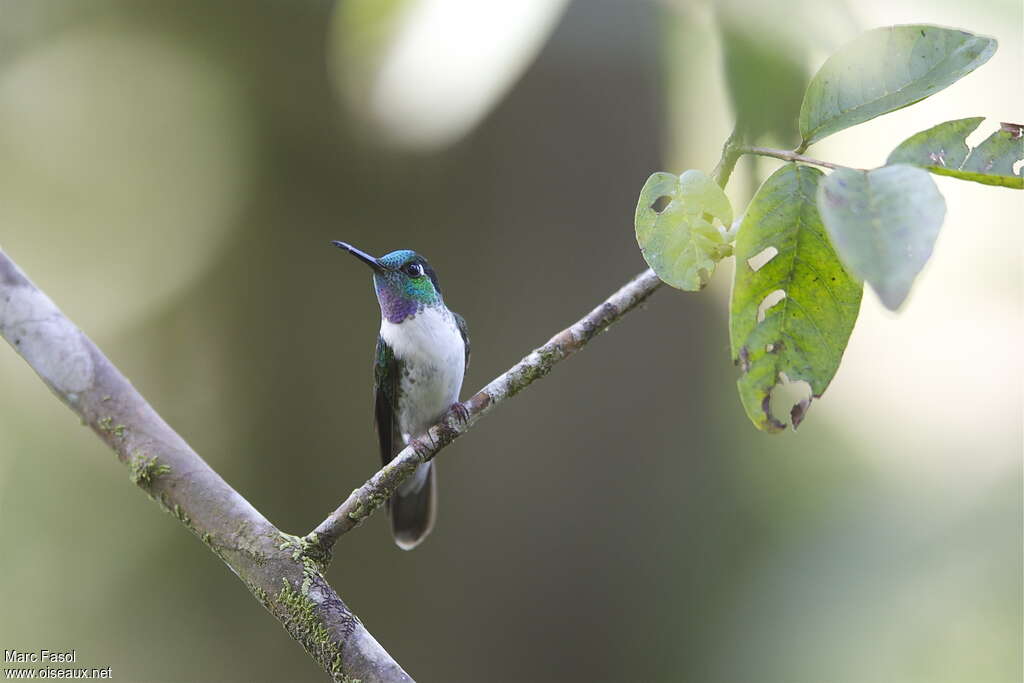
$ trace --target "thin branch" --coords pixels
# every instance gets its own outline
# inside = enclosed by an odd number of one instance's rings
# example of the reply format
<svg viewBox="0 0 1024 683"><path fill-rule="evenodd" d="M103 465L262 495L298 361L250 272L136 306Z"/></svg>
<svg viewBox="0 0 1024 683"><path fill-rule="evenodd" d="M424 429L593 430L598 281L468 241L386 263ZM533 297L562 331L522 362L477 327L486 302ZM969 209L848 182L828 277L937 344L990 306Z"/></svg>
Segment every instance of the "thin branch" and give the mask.
<svg viewBox="0 0 1024 683"><path fill-rule="evenodd" d="M846 168L841 165L814 158L808 157L794 151L781 150L770 148L752 146L750 147L741 147L740 152L744 154L752 154L760 156L770 157L793 162L800 162L819 166L831 169Z"/></svg>
<svg viewBox="0 0 1024 683"><path fill-rule="evenodd" d="M741 145L741 134L738 122L723 146L720 159L716 165L712 172L712 178L721 188L725 189L738 160L742 156L744 149Z"/></svg>
<svg viewBox="0 0 1024 683"><path fill-rule="evenodd" d="M385 503L400 484L410 476L418 465L431 459L441 450L472 427L477 421L497 406L549 372L558 363L582 348L592 339L650 296L663 283L654 272L648 269L630 281L588 314L529 354L466 401L453 407L445 417L422 436L414 440L387 465L356 490L306 538L309 542L318 544L328 552L338 537L357 526Z"/></svg>
<svg viewBox="0 0 1024 683"><path fill-rule="evenodd" d="M362 625L323 578L330 556L300 538L283 534L204 462L164 421L107 358L0 249L0 332L54 393L107 443L130 470L131 479L199 538L231 568L257 598L335 681L391 682L412 680Z"/></svg>

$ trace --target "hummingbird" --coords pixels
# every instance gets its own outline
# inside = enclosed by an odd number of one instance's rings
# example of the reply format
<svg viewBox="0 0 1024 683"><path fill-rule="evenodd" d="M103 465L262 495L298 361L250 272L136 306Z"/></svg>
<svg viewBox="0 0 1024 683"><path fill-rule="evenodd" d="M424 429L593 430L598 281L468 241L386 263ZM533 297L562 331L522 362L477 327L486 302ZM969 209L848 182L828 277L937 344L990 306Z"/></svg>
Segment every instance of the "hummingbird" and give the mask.
<svg viewBox="0 0 1024 683"><path fill-rule="evenodd" d="M373 284L381 312L381 323L376 346L374 373L374 414L381 458L385 465L414 438L424 433L457 403L470 357L470 344L465 320L445 305L436 273L424 257L411 250L397 250L377 258L344 242L332 241L333 245L347 252L371 267ZM417 546L432 530L437 514L436 465L430 461L419 465L413 476L397 489L388 504L394 539L400 549L410 550Z"/></svg>

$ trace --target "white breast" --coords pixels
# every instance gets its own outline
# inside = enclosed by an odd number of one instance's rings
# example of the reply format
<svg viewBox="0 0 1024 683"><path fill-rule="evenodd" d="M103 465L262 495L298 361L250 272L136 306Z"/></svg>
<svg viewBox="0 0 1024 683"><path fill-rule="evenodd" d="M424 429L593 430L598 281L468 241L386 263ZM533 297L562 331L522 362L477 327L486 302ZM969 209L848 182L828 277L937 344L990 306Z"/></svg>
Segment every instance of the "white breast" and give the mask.
<svg viewBox="0 0 1024 683"><path fill-rule="evenodd" d="M400 431L405 441L429 428L458 400L465 369L465 351L463 341L455 319L447 308L426 308L416 315L397 324L382 319L380 334L404 367L404 373L399 378L399 403L396 414Z"/></svg>

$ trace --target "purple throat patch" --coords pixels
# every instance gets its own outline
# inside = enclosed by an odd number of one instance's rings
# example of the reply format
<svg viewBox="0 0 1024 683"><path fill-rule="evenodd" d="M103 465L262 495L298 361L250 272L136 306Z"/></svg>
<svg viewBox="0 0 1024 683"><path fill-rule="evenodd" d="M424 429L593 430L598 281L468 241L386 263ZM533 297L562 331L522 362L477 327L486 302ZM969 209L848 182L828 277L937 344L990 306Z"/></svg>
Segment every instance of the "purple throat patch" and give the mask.
<svg viewBox="0 0 1024 683"><path fill-rule="evenodd" d="M409 317L413 316L419 311L420 305L418 302L402 296L398 293L386 288L378 292L378 299L383 317L393 324L397 324Z"/></svg>

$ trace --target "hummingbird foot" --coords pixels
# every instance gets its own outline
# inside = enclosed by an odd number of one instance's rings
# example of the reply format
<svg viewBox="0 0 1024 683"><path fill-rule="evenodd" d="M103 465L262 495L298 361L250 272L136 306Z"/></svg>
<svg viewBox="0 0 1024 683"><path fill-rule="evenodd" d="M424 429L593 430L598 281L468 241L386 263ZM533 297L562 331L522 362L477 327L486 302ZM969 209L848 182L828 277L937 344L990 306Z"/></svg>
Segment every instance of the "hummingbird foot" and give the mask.
<svg viewBox="0 0 1024 683"><path fill-rule="evenodd" d="M465 427L469 421L469 409L464 402L456 402L449 408L449 413L460 427Z"/></svg>

